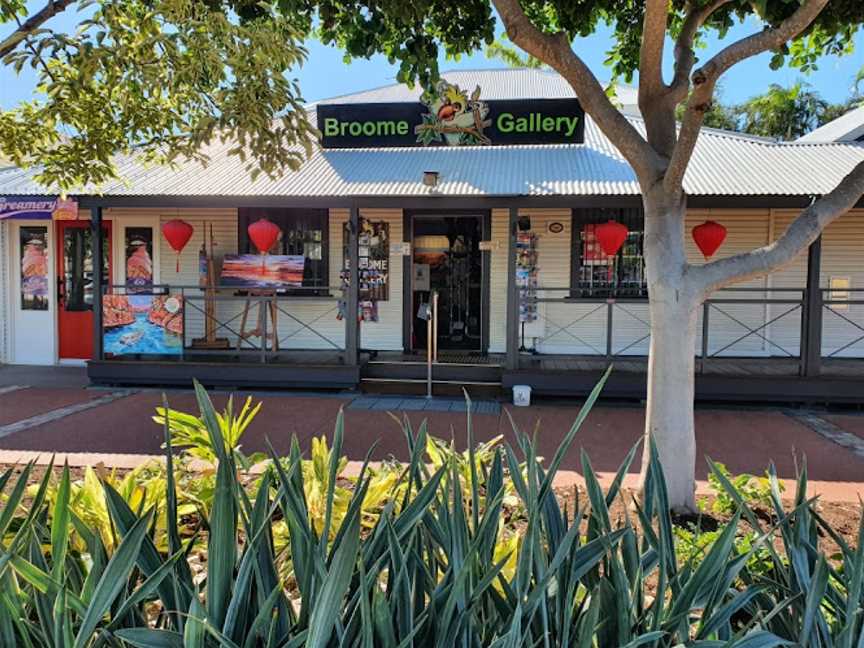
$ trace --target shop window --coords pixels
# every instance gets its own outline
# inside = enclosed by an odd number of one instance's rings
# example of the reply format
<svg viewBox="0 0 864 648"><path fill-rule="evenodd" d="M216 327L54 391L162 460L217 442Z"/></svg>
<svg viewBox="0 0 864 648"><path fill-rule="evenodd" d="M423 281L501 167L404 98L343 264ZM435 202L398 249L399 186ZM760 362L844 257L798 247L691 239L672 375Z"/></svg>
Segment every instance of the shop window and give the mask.
<svg viewBox="0 0 864 648"><path fill-rule="evenodd" d="M571 280L571 297L577 298L584 297L647 297L647 288L643 253L644 223L643 211L639 208L616 209L600 208L596 209L574 209L572 213ZM595 233L596 225L613 220L628 226L628 237L615 256L608 256L601 249Z"/></svg>
<svg viewBox="0 0 864 648"><path fill-rule="evenodd" d="M326 294L329 284L329 250L328 209L321 209L240 208L238 215L238 251L242 254L257 253L257 250L249 239L247 229L250 224L262 218L266 218L278 226L282 232L279 239L271 250L271 254L291 255L304 257L303 281L303 294Z"/></svg>

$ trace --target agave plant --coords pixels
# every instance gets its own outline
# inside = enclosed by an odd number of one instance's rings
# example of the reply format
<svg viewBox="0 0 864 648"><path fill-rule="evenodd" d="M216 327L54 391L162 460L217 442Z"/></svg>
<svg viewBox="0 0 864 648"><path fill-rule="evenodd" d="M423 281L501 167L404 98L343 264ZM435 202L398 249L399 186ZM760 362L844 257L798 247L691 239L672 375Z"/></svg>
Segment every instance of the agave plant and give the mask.
<svg viewBox="0 0 864 648"><path fill-rule="evenodd" d="M562 508L552 482L601 388L600 382L547 465L537 459L534 441L514 424L515 448L500 442L479 462L468 415L466 462L451 454L432 466L425 461L429 440L426 423L415 430L402 419L410 460L395 473L391 497L381 498L375 515L364 514L376 475L367 456L353 484L341 479L344 418L338 415L331 446L319 442L310 474L323 485L313 516L307 483L311 467L293 438L287 458L269 450L270 462L256 489L241 481L235 452L205 390L195 385L201 420L214 453L214 488L210 511L200 513L200 539L181 534L170 411L165 404L166 463L164 501L150 507L145 498L132 502L108 479L100 481L114 546L71 508L72 481L65 467L55 487L48 471L24 506L33 466L27 464L13 485L11 469L0 475L0 492L10 486L0 513L0 645L38 647L334 648L344 646L584 647L689 646L754 648L785 645L850 647L864 644L861 621L864 529L854 550L819 517L806 493L806 471L801 475L793 508L785 511L772 469L774 520L765 524L726 477L717 477L738 510L698 558L678 556L660 464L652 448L645 491L633 514L614 521L610 511L637 450L633 447L607 490L602 490L587 455L581 456L587 495ZM819 549L820 534L832 536L843 551L835 565ZM771 570L751 569L751 558L757 550L770 553ZM745 548L735 541L743 518L756 535ZM287 548L281 550L274 539L274 524L285 524ZM510 515L505 499L510 488L519 500L518 515ZM158 546L156 529L159 518L165 519L166 547ZM69 542L72 529L83 541ZM290 577L282 576L290 557Z"/></svg>

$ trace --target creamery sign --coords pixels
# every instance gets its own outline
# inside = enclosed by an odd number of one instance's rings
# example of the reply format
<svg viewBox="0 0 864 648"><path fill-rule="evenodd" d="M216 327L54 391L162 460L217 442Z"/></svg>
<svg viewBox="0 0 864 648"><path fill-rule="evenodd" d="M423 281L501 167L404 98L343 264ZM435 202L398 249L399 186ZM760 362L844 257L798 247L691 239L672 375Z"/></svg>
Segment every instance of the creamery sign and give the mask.
<svg viewBox="0 0 864 648"><path fill-rule="evenodd" d="M469 95L458 87L442 81L437 85L435 93L422 95L421 102L381 103L318 104L317 120L324 148L364 148L430 146L466 146L536 144L575 144L584 142L584 113L577 99L481 100L479 86Z"/></svg>

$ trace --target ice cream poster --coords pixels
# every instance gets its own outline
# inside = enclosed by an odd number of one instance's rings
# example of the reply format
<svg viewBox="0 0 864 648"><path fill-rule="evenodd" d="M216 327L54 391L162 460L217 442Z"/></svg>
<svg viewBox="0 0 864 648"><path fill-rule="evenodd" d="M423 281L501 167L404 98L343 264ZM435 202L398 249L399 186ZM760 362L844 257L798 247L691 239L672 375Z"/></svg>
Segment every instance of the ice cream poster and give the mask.
<svg viewBox="0 0 864 648"><path fill-rule="evenodd" d="M103 349L106 356L138 354L149 355L181 355L183 347L183 297L179 295L158 295L134 293L123 295L107 295L103 297Z"/></svg>
<svg viewBox="0 0 864 648"><path fill-rule="evenodd" d="M21 310L34 310L41 311L48 310L48 268L47 227L41 226L20 227L21 299Z"/></svg>
<svg viewBox="0 0 864 648"><path fill-rule="evenodd" d="M132 288L139 288L152 285L154 279L152 255L153 251L153 229L149 227L128 227L125 231L126 286Z"/></svg>

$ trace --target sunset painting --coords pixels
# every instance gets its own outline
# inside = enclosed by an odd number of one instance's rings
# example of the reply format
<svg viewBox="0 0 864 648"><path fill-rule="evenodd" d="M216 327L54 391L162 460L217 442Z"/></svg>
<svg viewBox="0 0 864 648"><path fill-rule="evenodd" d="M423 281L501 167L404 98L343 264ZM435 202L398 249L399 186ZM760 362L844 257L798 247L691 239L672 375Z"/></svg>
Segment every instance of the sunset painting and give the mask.
<svg viewBox="0 0 864 648"><path fill-rule="evenodd" d="M305 258L301 255L266 255L244 254L242 255L228 255L224 257L220 283L224 286L252 289L284 289L302 286Z"/></svg>

